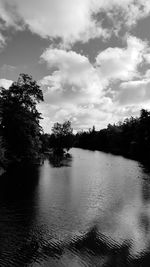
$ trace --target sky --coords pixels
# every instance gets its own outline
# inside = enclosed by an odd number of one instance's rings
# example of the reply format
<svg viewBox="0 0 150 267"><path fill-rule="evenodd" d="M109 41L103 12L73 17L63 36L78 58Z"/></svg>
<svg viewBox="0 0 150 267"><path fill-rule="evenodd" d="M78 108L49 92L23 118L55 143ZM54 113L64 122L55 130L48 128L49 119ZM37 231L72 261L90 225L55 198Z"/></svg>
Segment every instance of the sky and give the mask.
<svg viewBox="0 0 150 267"><path fill-rule="evenodd" d="M94 125L99 130L106 127L110 123L115 123L131 116L139 116L141 108L150 109L150 0L10 0L0 0L0 86L8 89L12 82L17 80L20 73L26 73L32 76L40 85L44 95L44 102L38 105L38 110L42 113L43 119L41 123L45 132L49 133L54 123L58 122L62 123L66 120L70 120L75 131L83 130L87 130Z"/></svg>

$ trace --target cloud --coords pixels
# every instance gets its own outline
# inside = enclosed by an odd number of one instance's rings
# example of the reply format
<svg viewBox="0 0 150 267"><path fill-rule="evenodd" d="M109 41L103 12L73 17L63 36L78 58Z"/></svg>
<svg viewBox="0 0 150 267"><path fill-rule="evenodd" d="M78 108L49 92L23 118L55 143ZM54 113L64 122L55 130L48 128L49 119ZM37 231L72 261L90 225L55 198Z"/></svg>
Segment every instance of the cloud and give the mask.
<svg viewBox="0 0 150 267"><path fill-rule="evenodd" d="M13 82L12 80L4 79L0 79L0 87L5 87L3 88L8 89L11 85Z"/></svg>
<svg viewBox="0 0 150 267"><path fill-rule="evenodd" d="M101 76L104 78L109 80L113 80L117 79L122 80L129 80L136 76L138 76L138 69L137 69L140 63L142 63L143 59L143 55L145 52L147 45L145 42L137 38L132 36L128 36L127 39L127 47L125 48L117 48L119 47L112 48L110 47L100 53L99 54L96 58L96 63L98 67L99 65Z"/></svg>
<svg viewBox="0 0 150 267"><path fill-rule="evenodd" d="M96 70L89 61L87 57L84 56L73 51L68 51L57 49L53 49L49 48L41 56L42 59L46 61L49 68L55 68L51 75L44 77L40 82L45 92L45 99L56 102L77 102L81 104L89 102L95 102L101 97L102 91L102 85Z"/></svg>
<svg viewBox="0 0 150 267"><path fill-rule="evenodd" d="M38 110L42 113L44 119L40 122L42 126L46 132L50 132L52 127L55 122L64 122L64 120L70 120L72 123L73 128L76 132L82 129L87 130L93 126L94 124L96 127L96 129L100 129L107 126L107 124L111 122L112 120L112 114L111 112L107 112L104 110L100 109L94 105L89 104L85 105L78 105L74 103L67 104L67 103L64 104L60 103L59 105L55 105L42 103L43 104L39 104ZM102 103L104 101L105 103L105 99L102 99Z"/></svg>
<svg viewBox="0 0 150 267"><path fill-rule="evenodd" d="M146 62L146 63L150 64L150 53L146 53L144 56L144 58Z"/></svg>
<svg viewBox="0 0 150 267"><path fill-rule="evenodd" d="M96 127L100 128L100 120L102 125L106 124L108 116L110 117L110 114L107 114L106 111L99 108L100 106L104 108L108 103L108 99L104 97L103 92L103 87L96 68L90 63L88 58L84 56L73 51L68 51L57 49L53 49L49 48L42 54L41 58L46 61L51 74L45 77L39 81L44 93L44 98L46 103L41 106L44 117L47 123L49 120L49 126L45 125L45 120L43 120L43 126L48 132L52 126L54 122L59 121L61 122L67 119L71 120L75 129L78 130L82 128L87 129L91 127L94 123ZM52 117L52 120L47 119ZM111 99L109 103L110 105Z"/></svg>
<svg viewBox="0 0 150 267"><path fill-rule="evenodd" d="M119 104L124 105L136 105L136 106L145 104L150 103L150 79L144 79L142 80L132 81L121 83L119 92L117 96L117 100Z"/></svg>
<svg viewBox="0 0 150 267"><path fill-rule="evenodd" d="M52 97L52 93L56 99L57 96L70 100L69 98L76 99L79 95L81 102L85 100L87 95L89 95L89 100L96 101L101 95L106 86L108 86L111 81L121 80L126 81L130 80L139 75L138 70L139 65L143 63L144 59L144 53L146 53L147 43L133 36L127 36L127 45L125 48L111 47L106 49L97 55L96 59L93 65L86 56L80 54L73 51L67 51L60 49L52 49L51 47L45 50L41 56L41 59L46 62L49 69L51 73L51 75L45 77L40 81L44 89L46 94L50 93L50 97Z"/></svg>
<svg viewBox="0 0 150 267"><path fill-rule="evenodd" d="M99 22L98 25L92 17L91 6L91 0L78 0L74 1L66 0L58 1L60 0L12 0L11 2L7 0L0 0L0 13L1 17L4 22L5 26L12 26L15 28L19 27L21 20L21 27L27 26L31 32L35 33L39 35L43 38L61 38L64 43L73 43L78 40L87 40L96 36L103 36L107 35L107 30L104 29L103 30Z"/></svg>
<svg viewBox="0 0 150 267"><path fill-rule="evenodd" d="M102 12L105 12L106 16L110 18L112 23L112 28L114 31L122 26L126 25L130 27L136 23L140 19L149 15L150 11L150 5L149 0L126 0L122 1L118 0L81 0L72 1L68 0L19 0L0 0L0 16L3 22L2 27L8 27L12 26L16 29L20 29L26 26L30 29L30 31L39 35L44 38L61 38L63 42L71 44L77 41L85 42L92 38L103 36L101 37L107 38L110 34L112 32L102 26L102 21L97 15Z"/></svg>
<svg viewBox="0 0 150 267"><path fill-rule="evenodd" d="M0 50L3 48L6 42L5 38L0 32Z"/></svg>
<svg viewBox="0 0 150 267"><path fill-rule="evenodd" d="M107 15L107 16L111 21L112 22L115 33L118 33L124 27L126 27L126 30L128 30L136 24L139 20L149 16L150 12L150 4L149 0L135 0L137 1L131 0L125 0L121 1L117 0L114 0L110 1L102 1L103 3L103 8Z"/></svg>
<svg viewBox="0 0 150 267"><path fill-rule="evenodd" d="M147 69L145 74L144 77L144 78L148 79L146 78L150 78L150 69Z"/></svg>
<svg viewBox="0 0 150 267"><path fill-rule="evenodd" d="M134 107L138 103L142 103L147 101L148 93L148 78L141 81L131 81L136 78L142 79L140 74L138 71L138 67L145 62L144 56L147 51L148 47L147 43L133 36L127 36L126 47L122 48L116 47L106 49L97 55L94 63L92 64L87 57L74 51L68 51L61 49L52 49L51 47L45 50L41 56L41 60L47 63L50 74L44 77L39 82L43 90L46 103L46 109L50 110L48 114L44 113L46 118L50 117L54 118L51 120L62 121L65 119L71 119L75 128L77 129L82 128L87 129L95 124L97 128L106 127L107 124L121 119L133 113L137 115L138 109ZM114 92L111 88L112 81L116 87ZM53 112L48 106L53 105ZM139 90L142 85L143 87L143 91Z"/></svg>

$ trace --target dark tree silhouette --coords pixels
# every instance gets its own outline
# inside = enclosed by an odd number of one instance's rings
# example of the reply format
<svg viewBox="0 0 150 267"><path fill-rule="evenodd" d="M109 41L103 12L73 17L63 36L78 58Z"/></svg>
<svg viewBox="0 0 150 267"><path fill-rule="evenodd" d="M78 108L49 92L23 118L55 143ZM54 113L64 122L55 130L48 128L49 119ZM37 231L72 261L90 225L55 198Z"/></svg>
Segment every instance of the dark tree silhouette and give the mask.
<svg viewBox="0 0 150 267"><path fill-rule="evenodd" d="M43 95L41 90L39 86L32 78L32 77L26 74L20 74L18 80L12 84L8 90L1 88L0 91L0 126L1 144L5 150L5 154L4 158L9 162L15 162L30 161L36 161L39 157L41 146L41 142L40 137L42 129L39 124L39 120L41 119L40 114L36 108L36 104L43 100Z"/></svg>
<svg viewBox="0 0 150 267"><path fill-rule="evenodd" d="M64 153L65 149L67 152L73 145L73 129L71 127L71 122L69 121L65 121L65 122L61 124L56 122L52 128L52 134L50 140L51 145L53 148L55 153L61 154Z"/></svg>

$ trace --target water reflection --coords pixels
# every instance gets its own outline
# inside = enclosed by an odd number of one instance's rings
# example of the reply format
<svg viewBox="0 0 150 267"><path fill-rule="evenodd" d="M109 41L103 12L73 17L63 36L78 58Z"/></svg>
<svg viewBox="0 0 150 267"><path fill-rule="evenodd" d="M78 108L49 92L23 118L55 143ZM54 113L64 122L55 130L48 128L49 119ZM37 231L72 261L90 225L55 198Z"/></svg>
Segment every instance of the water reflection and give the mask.
<svg viewBox="0 0 150 267"><path fill-rule="evenodd" d="M72 158L50 160L45 160L43 166L33 168L13 169L1 176L0 183L0 266L33 266L31 267L48 266L56 267L63 266L75 267L88 266L115 266L119 267L124 266L149 266L150 254L150 202L149 198L150 182L150 173L144 170L138 162L99 152L94 152L78 149L71 150Z"/></svg>
<svg viewBox="0 0 150 267"><path fill-rule="evenodd" d="M23 266L22 263L29 263L31 258L35 258L35 246L34 235L32 235L32 226L34 223L36 214L36 210L34 209L35 203L35 189L38 185L38 169L29 167L21 169L12 168L6 173L1 176L0 183L0 266Z"/></svg>
<svg viewBox="0 0 150 267"><path fill-rule="evenodd" d="M49 157L49 161L52 167L57 167L57 168L65 166L66 167L71 167L72 157L72 155L68 153L64 155L50 154Z"/></svg>

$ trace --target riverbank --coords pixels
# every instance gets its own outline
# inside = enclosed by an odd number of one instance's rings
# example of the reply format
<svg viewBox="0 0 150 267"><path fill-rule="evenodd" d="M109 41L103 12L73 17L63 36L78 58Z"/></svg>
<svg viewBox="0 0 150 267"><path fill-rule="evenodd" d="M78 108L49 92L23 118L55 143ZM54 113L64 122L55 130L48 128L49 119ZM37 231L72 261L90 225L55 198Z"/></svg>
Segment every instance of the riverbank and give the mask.
<svg viewBox="0 0 150 267"><path fill-rule="evenodd" d="M109 150L105 150L94 148L86 147L78 146L74 146L74 148L76 148L92 151L97 151L106 153L111 154L115 156L121 156L127 159L129 159L137 161L141 163L149 168L150 168L149 166L150 164L150 159L149 157L147 158L137 155L133 154L135 155L133 155L129 153L123 153L116 151Z"/></svg>

